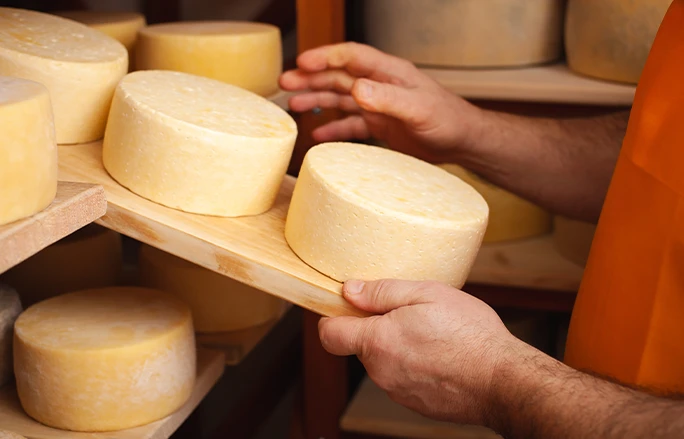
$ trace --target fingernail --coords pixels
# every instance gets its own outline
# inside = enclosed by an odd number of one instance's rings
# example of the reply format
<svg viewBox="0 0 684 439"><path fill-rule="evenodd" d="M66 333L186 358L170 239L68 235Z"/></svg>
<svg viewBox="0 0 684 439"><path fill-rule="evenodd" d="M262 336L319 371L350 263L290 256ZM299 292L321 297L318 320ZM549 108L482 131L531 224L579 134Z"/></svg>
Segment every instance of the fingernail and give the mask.
<svg viewBox="0 0 684 439"><path fill-rule="evenodd" d="M355 295L361 293L365 285L364 281L352 280L351 281L347 281L345 284L345 290L347 294L351 295Z"/></svg>
<svg viewBox="0 0 684 439"><path fill-rule="evenodd" d="M360 97L364 99L368 99L372 97L373 91L373 86L369 83L365 81L361 81L359 84L358 89L358 93Z"/></svg>

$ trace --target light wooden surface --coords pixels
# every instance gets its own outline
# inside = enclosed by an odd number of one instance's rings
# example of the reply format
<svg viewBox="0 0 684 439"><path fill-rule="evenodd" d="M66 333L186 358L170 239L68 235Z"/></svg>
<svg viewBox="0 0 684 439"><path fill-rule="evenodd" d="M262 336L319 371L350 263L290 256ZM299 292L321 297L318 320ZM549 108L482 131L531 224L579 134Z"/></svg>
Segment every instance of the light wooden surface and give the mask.
<svg viewBox="0 0 684 439"><path fill-rule="evenodd" d="M4 429L18 433L30 439L168 439L194 410L223 374L224 370L224 357L221 352L199 348L197 364L197 378L194 390L185 405L168 417L144 426L114 432L90 433L71 432L55 429L42 425L26 415L21 406L17 396L15 387L11 385L3 388L0 392L0 430Z"/></svg>
<svg viewBox="0 0 684 439"><path fill-rule="evenodd" d="M569 104L579 104L617 106L628 106L632 104L636 87L622 84L588 78L570 71L563 62L551 65L516 69L483 70L481 69L461 70L423 68L422 70L452 92L468 99Z"/></svg>
<svg viewBox="0 0 684 439"><path fill-rule="evenodd" d="M11 223L0 227L0 273L4 272L55 242L99 218L106 213L107 205L104 191L101 186L89 184L60 181L58 185L56 197L50 205L42 211L28 218Z"/></svg>
<svg viewBox="0 0 684 439"><path fill-rule="evenodd" d="M341 419L340 426L343 431L389 437L419 439L501 439L498 435L485 427L458 425L430 420L394 402L366 376L361 384L358 390Z"/></svg>

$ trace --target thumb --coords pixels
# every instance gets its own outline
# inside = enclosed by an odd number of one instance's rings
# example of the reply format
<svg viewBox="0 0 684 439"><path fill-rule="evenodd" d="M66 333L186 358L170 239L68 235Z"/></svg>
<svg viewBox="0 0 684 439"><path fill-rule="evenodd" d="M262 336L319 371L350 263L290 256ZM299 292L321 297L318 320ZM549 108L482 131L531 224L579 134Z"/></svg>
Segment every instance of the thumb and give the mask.
<svg viewBox="0 0 684 439"><path fill-rule="evenodd" d="M397 280L382 280L367 282L355 280L346 281L343 287L343 294L346 300L356 307L371 313L383 314L401 307L431 302L434 294L442 285L434 282L424 282Z"/></svg>
<svg viewBox="0 0 684 439"><path fill-rule="evenodd" d="M369 112L383 114L400 120L412 126L420 125L426 122L430 117L432 106L427 102L425 93L418 93L413 89L406 88L396 85L378 82L364 78L356 80L350 93L361 108Z"/></svg>

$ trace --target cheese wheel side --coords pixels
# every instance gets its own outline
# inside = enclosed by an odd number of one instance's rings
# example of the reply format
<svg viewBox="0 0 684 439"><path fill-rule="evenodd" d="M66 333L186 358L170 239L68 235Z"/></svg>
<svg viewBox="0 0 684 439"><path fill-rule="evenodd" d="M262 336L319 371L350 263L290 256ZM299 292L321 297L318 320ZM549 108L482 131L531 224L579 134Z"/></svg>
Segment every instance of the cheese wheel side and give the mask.
<svg viewBox="0 0 684 439"><path fill-rule="evenodd" d="M23 307L18 294L15 290L7 285L0 283L0 388L12 380L13 373L13 330L15 321L22 311Z"/></svg>
<svg viewBox="0 0 684 439"><path fill-rule="evenodd" d="M572 219L560 216L554 216L553 221L554 228L553 235L554 248L565 258L578 265L584 267L588 259L594 235L597 225L586 222Z"/></svg>

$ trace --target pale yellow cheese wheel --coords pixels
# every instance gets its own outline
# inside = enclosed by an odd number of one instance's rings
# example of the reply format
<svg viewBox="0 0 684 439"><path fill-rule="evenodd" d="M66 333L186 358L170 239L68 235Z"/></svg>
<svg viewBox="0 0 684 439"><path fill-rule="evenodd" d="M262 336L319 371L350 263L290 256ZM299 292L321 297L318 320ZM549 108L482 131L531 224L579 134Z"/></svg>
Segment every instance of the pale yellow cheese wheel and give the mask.
<svg viewBox="0 0 684 439"><path fill-rule="evenodd" d="M364 2L365 24L364 31L367 42L383 51L406 59L420 65L451 67L503 67L520 66L550 62L559 58L562 51L562 37L564 0L369 0Z"/></svg>
<svg viewBox="0 0 684 439"><path fill-rule="evenodd" d="M60 294L78 290L112 286L118 284L123 268L122 243L120 234L95 224L91 224L51 245L1 275L0 280L14 286L20 293L23 303L27 306Z"/></svg>
<svg viewBox="0 0 684 439"><path fill-rule="evenodd" d="M26 439L25 437L13 432L5 430L0 430L0 439Z"/></svg>
<svg viewBox="0 0 684 439"><path fill-rule="evenodd" d="M41 84L23 79L0 76L0 226L35 214L47 207L56 198L58 161L52 106L48 90Z"/></svg>
<svg viewBox="0 0 684 439"><path fill-rule="evenodd" d="M555 216L553 220L553 225L554 229L553 234L554 245L556 249L562 256L576 264L584 267L587 261L596 228L595 224L577 220L570 219L562 216Z"/></svg>
<svg viewBox="0 0 684 439"><path fill-rule="evenodd" d="M62 11L54 14L79 22L106 34L123 44L127 49L129 56L129 71L134 69L135 51L134 53L139 30L146 26L146 20L144 15L136 12L100 11L77 10L73 11Z"/></svg>
<svg viewBox="0 0 684 439"><path fill-rule="evenodd" d="M280 29L274 26L262 23L231 21L203 21L199 22L182 22L151 25L141 30L136 58L137 69L168 70L178 71L216 79L248 90L263 96L270 96L278 91L278 79L282 71L283 56Z"/></svg>
<svg viewBox="0 0 684 439"><path fill-rule="evenodd" d="M0 75L17 77L32 80L46 86L50 93L54 114L57 144L82 143L97 140L103 136L108 112L115 86L128 70L128 55L124 46L113 38L77 22L56 16L27 10L0 7Z"/></svg>
<svg viewBox="0 0 684 439"><path fill-rule="evenodd" d="M410 280L434 280L460 287L464 284L479 250L487 224L488 210L486 202L478 192L457 177L438 167L401 153L379 147L349 143L325 143L313 147L306 154L296 184L286 220L285 236L290 247L303 261L324 274L341 282L351 279L372 280L390 278Z"/></svg>
<svg viewBox="0 0 684 439"><path fill-rule="evenodd" d="M193 389L196 375L196 351L191 312L185 304L168 294L153 290L130 287L114 287L105 289L85 290L54 297L28 308L16 321L14 343L14 365L19 399L23 408L30 417L50 427L76 431L108 431L132 428L164 418L178 409L187 401Z"/></svg>
<svg viewBox="0 0 684 439"><path fill-rule="evenodd" d="M15 321L23 309L22 303L16 290L5 284L0 283L0 388L12 380L13 372L13 358L12 351L13 329Z"/></svg>
<svg viewBox="0 0 684 439"><path fill-rule="evenodd" d="M470 185L481 194L488 204L490 212L488 225L483 242L488 243L499 242L533 237L548 234L552 229L552 217L549 212L534 204L503 189L498 187L460 166L455 164L441 164L440 167L455 175Z"/></svg>
<svg viewBox="0 0 684 439"><path fill-rule="evenodd" d="M163 251L144 244L140 248L138 264L140 285L172 293L189 305L192 311L195 330L200 333L209 333L235 331L259 325L273 320L282 315L285 305L283 300Z"/></svg>
<svg viewBox="0 0 684 439"><path fill-rule="evenodd" d="M289 114L272 102L247 90L212 79L179 72L150 70L130 73L118 85L113 101L103 145L103 163L110 175L122 185L137 194L162 205L187 212L227 217L261 214L272 207L289 164L297 134L297 125Z"/></svg>
<svg viewBox="0 0 684 439"><path fill-rule="evenodd" d="M589 76L601 79L636 84L641 74L657 31L672 0L568 0L565 30L565 42L568 65L573 71Z"/></svg>

